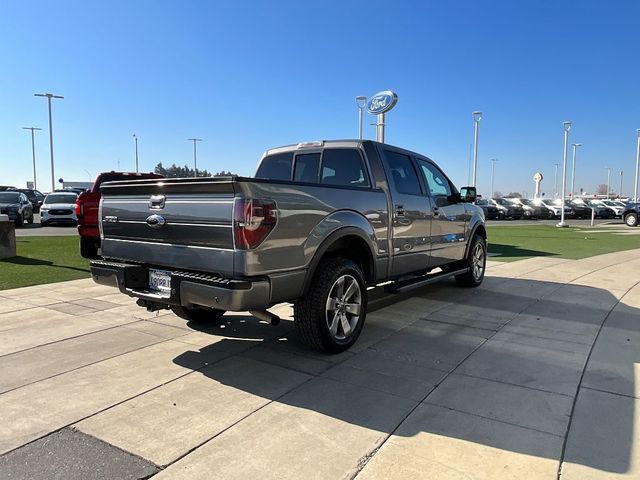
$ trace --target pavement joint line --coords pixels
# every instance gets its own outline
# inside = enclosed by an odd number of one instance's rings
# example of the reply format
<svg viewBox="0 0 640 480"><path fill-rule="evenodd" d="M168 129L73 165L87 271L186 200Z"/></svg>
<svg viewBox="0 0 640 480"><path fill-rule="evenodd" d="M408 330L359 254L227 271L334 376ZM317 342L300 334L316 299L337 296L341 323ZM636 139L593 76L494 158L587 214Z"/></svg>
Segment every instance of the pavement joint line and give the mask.
<svg viewBox="0 0 640 480"><path fill-rule="evenodd" d="M606 322L615 308L630 291L637 286L640 285L640 280L626 290L624 295L616 301L600 324L596 335L585 360L570 410L569 419L565 433L560 456L557 474L557 480L561 480L567 444L570 431L579 393L581 388L585 373L596 343Z"/></svg>
<svg viewBox="0 0 640 480"><path fill-rule="evenodd" d="M16 450L32 443L40 439L48 436L65 428L70 427L84 420L104 412L110 409L160 388L188 376L199 372L205 368L218 363L223 360L228 358L233 355L228 355L212 362L208 362L200 368L189 371L172 379L150 388L132 396L114 403L104 408L82 417L73 420L73 421L51 431L49 431L21 445L11 449L1 454L0 458ZM165 340L170 342L173 340Z"/></svg>
<svg viewBox="0 0 640 480"><path fill-rule="evenodd" d="M206 440L193 447L172 461L162 467L164 469L172 465L204 445L210 442L241 422L257 412L276 402L286 395L305 385L313 380L321 377L339 383L349 384L349 383L332 379L326 377L322 377L322 374L310 374L307 372L301 372L311 377L300 384L293 387L288 391L264 404ZM372 346L384 341L392 335L406 328L416 322L411 323L403 326L397 330L392 331L380 339L375 342ZM372 458L390 435L382 437L373 450L369 452L365 456L370 455ZM240 356L248 351L259 347L262 343L250 347L239 355L232 355L224 358L231 358ZM352 357L345 357L344 359L333 364L332 369L342 364ZM415 410L422 401L417 401L415 406L411 411ZM432 387L429 393L435 389L440 382ZM362 468L358 468L353 478L357 475ZM297 370L287 367L280 367L295 371ZM437 309L443 308L452 303L451 302ZM367 388L360 385L355 385L361 388ZM256 360L263 363L268 363L261 360ZM394 430L402 423L402 420ZM371 349L371 346L364 350ZM360 459L357 465L360 466ZM363 469L366 462L362 465ZM395 395L400 398L405 398Z"/></svg>
<svg viewBox="0 0 640 480"><path fill-rule="evenodd" d="M43 381L57 377L61 375L75 371L115 358L144 349L145 348L157 345L170 340L171 339L161 339L159 336L159 341L136 348L98 360L67 370L31 382L0 392L0 395L2 395ZM139 332L143 334L147 332Z"/></svg>
<svg viewBox="0 0 640 480"><path fill-rule="evenodd" d="M44 346L52 345L58 343L73 339L78 338L96 333L118 328L123 327L127 325L141 321L143 321L139 319L134 320L123 324L115 325L110 326L106 328L84 333L49 342L47 342L20 350L13 352L0 355L0 359L1 359L7 356L28 351ZM109 325L105 322L99 322L107 325Z"/></svg>
<svg viewBox="0 0 640 480"><path fill-rule="evenodd" d="M456 372L452 375L484 380L500 384L517 387L524 388L540 392L545 393L556 395L569 398L572 398L572 396L568 394L539 388L535 387L527 386L522 385L486 377L459 372Z"/></svg>
<svg viewBox="0 0 640 480"><path fill-rule="evenodd" d="M582 389L585 389L598 392L603 393L614 395L635 400L640 400L640 397L638 397L631 395L615 392L610 391L596 388L587 386L581 386Z"/></svg>
<svg viewBox="0 0 640 480"><path fill-rule="evenodd" d="M451 370L447 374L428 394L424 396L422 400L404 416L392 431L388 434L383 436L382 440L376 451L380 451L379 450L406 420L418 407L421 404L426 403L429 396L436 388L448 378L468 359L500 331L531 306L540 302L545 298L545 294L523 307L520 311L516 313L491 336L480 343ZM368 463L375 455L366 456L360 459L358 463L358 468L353 475L349 476L349 480L355 479ZM569 414L569 419L567 429L564 436L564 442L562 451L562 455L564 455L564 449L573 413L573 407L575 407L575 399L577 396L577 391L575 397L574 396L573 406ZM562 283L558 283L558 287L552 291L555 292L569 282ZM587 362L585 361L582 374L583 376L585 367L586 369ZM543 270L551 267L547 266L537 270ZM591 348L592 350L595 343L595 339L591 347ZM562 466L562 461L560 461L558 465Z"/></svg>
<svg viewBox="0 0 640 480"><path fill-rule="evenodd" d="M419 317L419 320L442 324L447 325L455 326L468 329L475 330L479 330L489 332L497 332L497 330L486 328L463 325L451 322L449 322L439 319L433 319L426 317ZM464 334L463 332L458 334Z"/></svg>
<svg viewBox="0 0 640 480"><path fill-rule="evenodd" d="M554 436L560 438L564 435L554 433L539 429L521 425L516 423L506 421L462 410L461 410L444 405L432 402L426 400L420 403L422 404L436 406L442 408L462 414L480 418L491 421L524 429L541 433Z"/></svg>

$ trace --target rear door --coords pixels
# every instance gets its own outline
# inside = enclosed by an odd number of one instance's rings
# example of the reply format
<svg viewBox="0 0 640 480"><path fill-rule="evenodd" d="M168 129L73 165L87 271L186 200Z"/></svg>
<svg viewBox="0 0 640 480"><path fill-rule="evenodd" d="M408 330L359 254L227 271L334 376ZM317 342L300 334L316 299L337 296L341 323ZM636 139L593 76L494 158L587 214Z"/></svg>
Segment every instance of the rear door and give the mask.
<svg viewBox="0 0 640 480"><path fill-rule="evenodd" d="M431 204L421 184L413 159L405 152L385 146L384 151L384 164L390 186L390 190L392 202L392 276L398 276L427 269L429 265L431 226Z"/></svg>
<svg viewBox="0 0 640 480"><path fill-rule="evenodd" d="M466 226L468 219L464 203L452 203L452 196L456 191L454 186L442 171L434 163L418 157L417 162L430 199L432 207L431 240L431 260L430 267L436 267L453 261L460 260L464 257L466 244Z"/></svg>

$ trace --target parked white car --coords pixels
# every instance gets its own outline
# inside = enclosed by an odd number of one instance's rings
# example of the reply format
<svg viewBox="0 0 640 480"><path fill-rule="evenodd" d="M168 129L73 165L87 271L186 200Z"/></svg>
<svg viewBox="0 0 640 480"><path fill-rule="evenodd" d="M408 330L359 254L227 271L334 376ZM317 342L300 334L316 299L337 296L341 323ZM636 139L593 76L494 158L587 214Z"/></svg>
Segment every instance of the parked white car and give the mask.
<svg viewBox="0 0 640 480"><path fill-rule="evenodd" d="M77 198L77 194L73 192L55 192L46 196L40 210L40 222L43 227L54 223L60 223L77 224L77 217L75 211L75 207Z"/></svg>
<svg viewBox="0 0 640 480"><path fill-rule="evenodd" d="M615 202L611 200L598 200L594 202L598 204L599 204L613 211L616 217L621 217L622 214L625 209L624 206L621 206Z"/></svg>

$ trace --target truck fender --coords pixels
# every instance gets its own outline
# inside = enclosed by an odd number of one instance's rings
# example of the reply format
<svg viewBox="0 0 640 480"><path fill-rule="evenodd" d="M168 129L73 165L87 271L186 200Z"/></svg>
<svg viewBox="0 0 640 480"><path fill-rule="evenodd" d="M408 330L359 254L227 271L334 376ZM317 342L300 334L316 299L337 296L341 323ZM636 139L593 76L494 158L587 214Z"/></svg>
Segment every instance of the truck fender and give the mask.
<svg viewBox="0 0 640 480"><path fill-rule="evenodd" d="M485 225L479 217L474 216L470 223L469 231L470 231L465 249L465 258L467 258L472 239L476 233L479 233L486 241L487 237L487 233Z"/></svg>
<svg viewBox="0 0 640 480"><path fill-rule="evenodd" d="M358 251L361 255L366 255L368 267L364 273L367 280L373 282L376 277L376 239L375 232L367 220L359 214L352 211L340 211L328 216L313 229L305 246L305 253L314 252L308 266L303 289L303 294L307 292L317 267L324 255L337 245L340 240L346 237L354 237L358 239L361 245L366 245L366 252Z"/></svg>

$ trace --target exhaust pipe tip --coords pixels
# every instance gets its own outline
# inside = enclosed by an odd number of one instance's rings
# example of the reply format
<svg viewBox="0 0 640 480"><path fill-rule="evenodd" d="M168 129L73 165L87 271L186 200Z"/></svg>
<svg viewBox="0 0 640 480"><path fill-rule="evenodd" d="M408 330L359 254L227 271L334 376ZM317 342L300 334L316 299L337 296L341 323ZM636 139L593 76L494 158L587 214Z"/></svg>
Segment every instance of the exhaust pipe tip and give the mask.
<svg viewBox="0 0 640 480"><path fill-rule="evenodd" d="M266 310L259 311L250 311L249 313L260 320L270 323L273 326L277 326L280 322L280 317Z"/></svg>

